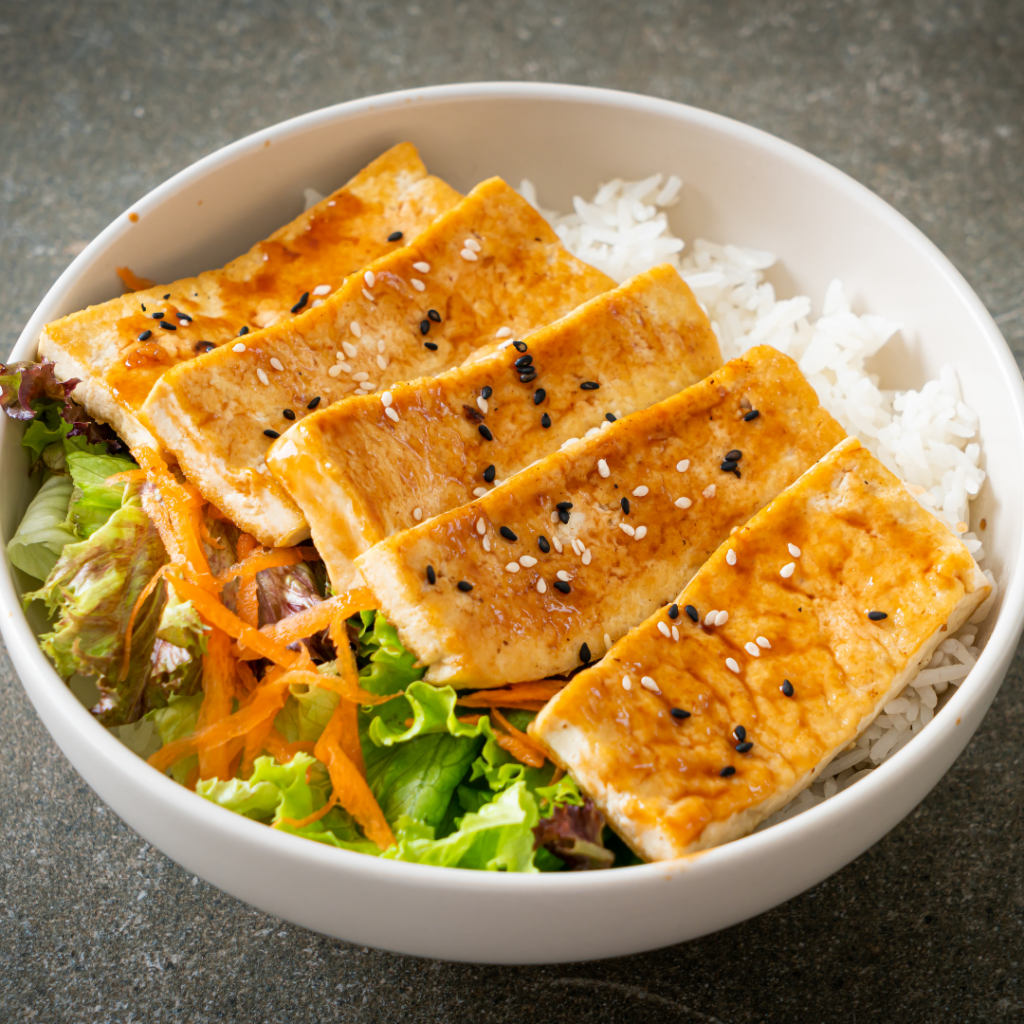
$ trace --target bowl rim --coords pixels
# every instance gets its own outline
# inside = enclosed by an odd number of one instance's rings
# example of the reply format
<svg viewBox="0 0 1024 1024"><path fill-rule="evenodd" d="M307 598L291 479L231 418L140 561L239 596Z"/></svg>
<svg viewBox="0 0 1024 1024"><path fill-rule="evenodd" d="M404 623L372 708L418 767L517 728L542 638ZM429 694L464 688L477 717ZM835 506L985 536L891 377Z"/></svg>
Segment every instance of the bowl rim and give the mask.
<svg viewBox="0 0 1024 1024"><path fill-rule="evenodd" d="M951 742L962 718L999 683L1024 625L1024 572L1010 572L1008 587L1000 583L999 607L992 632L970 673L923 732L852 787L771 828L683 858L604 872L522 874L456 869L389 860L331 847L275 830L208 802L146 764L147 785L164 806L229 840L261 845L265 851L298 865L304 862L377 881L481 893L567 890L646 885L653 875L681 871L718 871L761 850L812 842L899 786L899 779L926 760L930 751ZM347 101L301 114L237 139L183 168L128 207L91 241L51 286L21 332L10 358L33 358L38 336L64 297L94 260L130 228L128 210L143 215L174 198L179 191L269 142L280 143L302 133L377 110L417 103L532 99L606 106L671 118L753 144L797 166L862 204L866 210L905 237L945 280L964 307L1007 378L1018 433L1024 438L1024 384L1010 350L987 309L954 265L922 231L870 189L810 152L759 129L725 116L669 100L610 89L556 83L482 82L441 85L396 91ZM0 569L0 627L15 663L29 664L33 672L17 672L34 705L41 700L82 735L111 776L137 771L142 759L96 721L65 684L42 651L21 606L6 556ZM1024 550L1024 516L1016 527ZM14 426L1 416L0 435Z"/></svg>

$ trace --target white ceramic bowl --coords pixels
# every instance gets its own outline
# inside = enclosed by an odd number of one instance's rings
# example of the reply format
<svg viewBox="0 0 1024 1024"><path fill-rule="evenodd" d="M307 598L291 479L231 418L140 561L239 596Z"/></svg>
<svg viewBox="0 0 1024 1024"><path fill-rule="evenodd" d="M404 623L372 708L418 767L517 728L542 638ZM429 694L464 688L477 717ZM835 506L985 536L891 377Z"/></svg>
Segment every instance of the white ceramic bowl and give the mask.
<svg viewBox="0 0 1024 1024"><path fill-rule="evenodd" d="M472 84L390 94L316 111L236 142L179 173L136 204L95 239L54 285L25 328L13 357L31 359L43 323L117 294L116 264L163 281L221 264L298 213L304 186L330 191L384 149L403 138L417 143L430 170L464 191L488 176L534 180L546 205L567 209L572 193L591 194L598 183L614 176L637 178L659 170L680 174L687 186L673 217L676 232L768 249L782 257L773 279L782 294L801 292L820 303L829 280L841 277L858 307L899 319L906 325L902 340L890 343L881 367L887 387L920 385L947 362L956 368L967 401L979 414L987 466L1013 467L990 477L973 513L988 520L984 544L1001 585L999 607L983 628L984 650L973 672L920 735L860 783L795 819L714 850L673 862L595 873L523 876L444 869L381 860L333 849L274 831L208 803L150 768L96 723L60 680L35 642L7 566L0 570L0 625L18 672L42 720L79 773L128 824L181 865L235 896L297 924L354 942L411 954L477 962L550 962L628 954L692 938L760 913L815 884L860 854L904 817L940 779L978 726L1010 664L1024 616L1024 574L1021 570L1024 394L1016 365L989 314L961 276L925 237L883 201L837 170L785 142L720 116L647 97L560 85ZM0 526L6 542L30 498L17 426L0 416Z"/></svg>

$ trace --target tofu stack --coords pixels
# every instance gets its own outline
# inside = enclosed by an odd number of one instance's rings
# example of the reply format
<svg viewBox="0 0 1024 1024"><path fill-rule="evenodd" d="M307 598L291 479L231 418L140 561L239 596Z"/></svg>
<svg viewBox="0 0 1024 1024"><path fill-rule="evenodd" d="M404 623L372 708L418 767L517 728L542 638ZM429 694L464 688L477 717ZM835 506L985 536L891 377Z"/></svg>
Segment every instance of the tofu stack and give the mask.
<svg viewBox="0 0 1024 1024"><path fill-rule="evenodd" d="M613 647L599 664L579 673L539 714L529 731L597 804L619 835L647 861L676 857L741 837L807 787L834 756L847 747L930 658L941 639L964 624L991 588L964 544L907 492L906 487L854 438L844 441L715 551L671 606L662 608Z"/></svg>
<svg viewBox="0 0 1024 1024"><path fill-rule="evenodd" d="M154 442L138 413L153 386L167 371L237 337L240 331L253 331L292 318L335 291L349 275L404 244L463 198L441 179L429 175L413 144L400 143L381 155L338 190L222 268L166 284L146 287L47 324L41 335L38 354L55 362L59 379L81 378L74 395L93 417L110 424L131 447Z"/></svg>
<svg viewBox="0 0 1024 1024"><path fill-rule="evenodd" d="M275 441L266 457L266 465L304 513L335 590L347 589L362 581L352 559L385 538L484 495L507 478L575 438L609 428L614 421L667 398L706 376L721 364L719 346L708 319L674 268L663 264L587 302L568 315L521 340L500 342L501 350L437 376L394 385L384 393L347 398L302 419Z"/></svg>
<svg viewBox="0 0 1024 1024"><path fill-rule="evenodd" d="M171 370L158 381L143 407L141 416L164 447L174 454L186 477L237 525L267 546L291 545L309 536L309 526L297 505L266 469L265 456L272 440L309 411L350 394L380 391L398 381L437 373L458 364L497 335L519 337L566 314L583 302L614 287L612 279L568 254L544 219L504 182L496 178L484 182L408 244L361 269L319 306Z"/></svg>
<svg viewBox="0 0 1024 1024"><path fill-rule="evenodd" d="M566 673L603 654L612 643L679 592L718 546L846 435L821 405L791 358L764 345L732 361L696 385L547 456L478 499L382 541L358 557L356 563L403 642L428 667L427 680L461 686L488 687ZM494 437L496 452L507 439Z"/></svg>

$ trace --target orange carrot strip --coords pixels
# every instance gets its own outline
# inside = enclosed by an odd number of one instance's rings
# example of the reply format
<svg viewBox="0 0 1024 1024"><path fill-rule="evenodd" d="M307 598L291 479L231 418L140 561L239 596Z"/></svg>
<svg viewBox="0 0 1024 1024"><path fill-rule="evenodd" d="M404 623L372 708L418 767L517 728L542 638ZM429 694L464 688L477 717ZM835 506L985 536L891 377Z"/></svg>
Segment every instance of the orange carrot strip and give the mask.
<svg viewBox="0 0 1024 1024"><path fill-rule="evenodd" d="M545 703L558 693L567 684L564 680L543 680L517 684L495 689L480 690L470 694L458 697L457 703L461 706L470 707L520 707L524 701Z"/></svg>
<svg viewBox="0 0 1024 1024"><path fill-rule="evenodd" d="M258 593L258 584L255 576L243 580L239 587L236 602L237 614L246 624L254 628L258 627L259 610Z"/></svg>
<svg viewBox="0 0 1024 1024"><path fill-rule="evenodd" d="M342 629L345 620L357 612L374 607L375 601L371 592L366 588L359 588L340 594L294 614L272 625L263 627L261 632L279 643L287 644L307 638L332 625L337 618L342 619ZM350 648L346 639L344 646L346 650Z"/></svg>
<svg viewBox="0 0 1024 1024"><path fill-rule="evenodd" d="M137 482L145 480L147 476L146 470L140 468L114 474L106 478L105 484L109 486L113 486L120 483L126 483Z"/></svg>
<svg viewBox="0 0 1024 1024"><path fill-rule="evenodd" d="M259 682L256 678L250 666L245 661L236 661L235 666L236 680L239 685L236 689L236 693L240 697L246 696L250 693L257 687Z"/></svg>
<svg viewBox="0 0 1024 1024"><path fill-rule="evenodd" d="M264 742L264 749L277 759L280 764L287 764L299 753L307 753L313 757L314 743L306 741L299 741L292 743L288 743L275 728L271 727Z"/></svg>
<svg viewBox="0 0 1024 1024"><path fill-rule="evenodd" d="M171 564L166 564L157 570L137 599L130 615L125 634L125 644L120 676L121 681L126 679L129 668L132 638L136 619L143 605L167 570L171 568Z"/></svg>
<svg viewBox="0 0 1024 1024"><path fill-rule="evenodd" d="M201 540L209 546L219 550L223 550L225 545L224 541L214 537L210 532L206 522L205 516L201 515L198 520L198 528Z"/></svg>
<svg viewBox="0 0 1024 1024"><path fill-rule="evenodd" d="M516 749L510 744L503 743L501 737L497 737L500 746L519 760L533 767L542 767L547 756L545 751L526 734L514 727L497 708L492 708L489 713L508 734L508 738L515 742Z"/></svg>
<svg viewBox="0 0 1024 1024"><path fill-rule="evenodd" d="M390 827L368 784L341 745L341 738L346 729L344 704L342 700L336 709L315 747L315 756L327 766L333 786L333 795L338 801L356 820L370 840L374 842L383 850L394 844L395 840Z"/></svg>
<svg viewBox="0 0 1024 1024"><path fill-rule="evenodd" d="M197 734L227 718L232 710L234 665L229 653L230 639L222 630L214 628L208 637L206 654L203 658L203 680L204 698L200 707L197 725ZM218 778L226 782L231 777L229 773L230 753L223 745L212 746L205 741L197 744L197 752L199 756L200 779Z"/></svg>
<svg viewBox="0 0 1024 1024"><path fill-rule="evenodd" d="M499 731L495 731L495 739L499 746L519 761L531 767L538 768L543 766L545 758L534 749L518 740Z"/></svg>
<svg viewBox="0 0 1024 1024"><path fill-rule="evenodd" d="M261 571L271 568L293 565L303 560L298 548L290 548L277 548L267 551L257 549L247 557L234 564L215 578L218 587L222 587L236 577L241 577L243 580L253 578Z"/></svg>
<svg viewBox="0 0 1024 1024"><path fill-rule="evenodd" d="M323 807L302 819L294 819L286 817L282 817L273 827L278 827L283 824L295 828L302 828L318 820L323 817L334 807L338 805L339 801L335 796L332 796Z"/></svg>
<svg viewBox="0 0 1024 1024"><path fill-rule="evenodd" d="M311 686L316 685L338 694L346 701L359 705L375 705L385 703L403 694L399 693L383 695L374 694L361 688L358 684L358 677L325 675L309 670L296 669L289 672L294 684L304 683Z"/></svg>

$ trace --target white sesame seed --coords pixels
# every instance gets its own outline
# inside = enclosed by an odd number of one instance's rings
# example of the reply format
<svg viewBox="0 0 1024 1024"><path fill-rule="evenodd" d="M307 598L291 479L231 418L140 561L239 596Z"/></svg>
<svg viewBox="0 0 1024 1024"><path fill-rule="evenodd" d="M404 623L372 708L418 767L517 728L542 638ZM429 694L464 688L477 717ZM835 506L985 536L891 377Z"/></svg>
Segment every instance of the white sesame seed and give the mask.
<svg viewBox="0 0 1024 1024"><path fill-rule="evenodd" d="M788 545L788 550L792 557L799 558L801 554L801 549L794 544L790 543Z"/></svg>
<svg viewBox="0 0 1024 1024"><path fill-rule="evenodd" d="M369 381L363 381L359 386L361 390L368 393L374 391L377 385L373 382Z"/></svg>
<svg viewBox="0 0 1024 1024"><path fill-rule="evenodd" d="M738 663L731 657L727 658L725 664L732 672L737 673L740 671Z"/></svg>
<svg viewBox="0 0 1024 1024"><path fill-rule="evenodd" d="M715 623L715 619L717 615L717 610L711 610L706 614L704 622L704 626L713 626Z"/></svg>
<svg viewBox="0 0 1024 1024"><path fill-rule="evenodd" d="M619 523L619 528L630 537L634 537L636 532L632 526L626 523Z"/></svg>
<svg viewBox="0 0 1024 1024"><path fill-rule="evenodd" d="M641 685L650 691L660 694L661 692L658 686L653 678L648 676L643 676L641 679Z"/></svg>
<svg viewBox="0 0 1024 1024"><path fill-rule="evenodd" d="M728 565L732 566L736 566L737 559L736 554L734 549L729 549L727 552L725 557Z"/></svg>
<svg viewBox="0 0 1024 1024"><path fill-rule="evenodd" d="M556 573L556 578L563 582L570 582L570 577L567 571L561 570Z"/></svg>
<svg viewBox="0 0 1024 1024"><path fill-rule="evenodd" d="M703 496L707 499L711 499L715 497L716 491L716 485L712 484L703 490Z"/></svg>
<svg viewBox="0 0 1024 1024"><path fill-rule="evenodd" d="M381 370L386 370L388 366L388 361L385 356L378 354L376 357L376 362L378 366Z"/></svg>
<svg viewBox="0 0 1024 1024"><path fill-rule="evenodd" d="M546 591L547 587L546 583L543 579L539 579L536 585L536 589L538 593L543 595Z"/></svg>
<svg viewBox="0 0 1024 1024"><path fill-rule="evenodd" d="M279 371L283 371L284 367L280 360L276 357L272 357L270 360L271 365L275 370Z"/></svg>
<svg viewBox="0 0 1024 1024"><path fill-rule="evenodd" d="M573 537L570 542L574 552L578 557L584 549L584 547L580 541L577 538Z"/></svg>
<svg viewBox="0 0 1024 1024"><path fill-rule="evenodd" d="M363 287L362 292L363 296L370 302L375 302L375 298L369 290Z"/></svg>
<svg viewBox="0 0 1024 1024"><path fill-rule="evenodd" d="M337 365L342 372L351 373L353 368L349 363L339 358Z"/></svg>
<svg viewBox="0 0 1024 1024"><path fill-rule="evenodd" d="M256 372L259 380L265 385L269 385L269 379L266 373L262 368L258 368Z"/></svg>
<svg viewBox="0 0 1024 1024"><path fill-rule="evenodd" d="M331 286L328 284L322 284L315 287L311 293L315 296L320 296L329 294L331 290Z"/></svg>
<svg viewBox="0 0 1024 1024"><path fill-rule="evenodd" d="M376 277L373 271L367 270L363 276L366 284L368 288L373 288L376 282Z"/></svg>
<svg viewBox="0 0 1024 1024"><path fill-rule="evenodd" d="M756 644L752 642L747 642L744 646L745 651L753 657L760 657L760 650Z"/></svg>
<svg viewBox="0 0 1024 1024"><path fill-rule="evenodd" d="M417 521L421 521L423 516L422 508L418 507L413 510L413 518Z"/></svg>
<svg viewBox="0 0 1024 1024"><path fill-rule="evenodd" d="M682 509L688 509L692 504L692 502L689 498L684 496L677 499L674 503L675 507Z"/></svg>
<svg viewBox="0 0 1024 1024"><path fill-rule="evenodd" d="M725 625L729 618L729 611L721 610L716 612L716 616L714 624L717 628Z"/></svg>
<svg viewBox="0 0 1024 1024"><path fill-rule="evenodd" d="M537 560L535 557L528 555L524 555L520 557L519 561L522 566L528 568L532 567L537 564Z"/></svg>
<svg viewBox="0 0 1024 1024"><path fill-rule="evenodd" d="M413 268L417 271L424 274L430 272L431 266L428 262L422 261L417 261L412 264Z"/></svg>
<svg viewBox="0 0 1024 1024"><path fill-rule="evenodd" d="M478 407L482 413L487 414L489 410L489 408L487 400L481 397L477 397L477 403Z"/></svg>
<svg viewBox="0 0 1024 1024"><path fill-rule="evenodd" d="M245 344L239 342L232 346L232 351L236 353L241 353L246 351L246 348Z"/></svg>
<svg viewBox="0 0 1024 1024"><path fill-rule="evenodd" d="M485 536L482 541L482 545L486 553L491 551L491 543L489 538Z"/></svg>
<svg viewBox="0 0 1024 1024"><path fill-rule="evenodd" d="M607 420L603 420L600 425L600 430L603 431L611 427L611 423Z"/></svg>
<svg viewBox="0 0 1024 1024"><path fill-rule="evenodd" d="M587 550L582 553L581 560L583 565L588 565L591 563L592 557L591 551Z"/></svg>
<svg viewBox="0 0 1024 1024"><path fill-rule="evenodd" d="M498 351L503 351L513 344L513 340L511 339L505 341L498 346Z"/></svg>
<svg viewBox="0 0 1024 1024"><path fill-rule="evenodd" d="M480 487L475 488L473 492L474 496L479 498L484 496L488 493L488 489L484 487L480 486Z"/></svg>
<svg viewBox="0 0 1024 1024"><path fill-rule="evenodd" d="M606 649L610 649L612 645L612 641L609 634L605 633L603 638Z"/></svg>
<svg viewBox="0 0 1024 1024"><path fill-rule="evenodd" d="M759 636L755 639L758 646L764 649L771 649L771 644L768 639L763 636Z"/></svg>
<svg viewBox="0 0 1024 1024"><path fill-rule="evenodd" d="M514 561L510 561L505 567L506 571L510 573L517 573L521 570L518 562Z"/></svg>
<svg viewBox="0 0 1024 1024"><path fill-rule="evenodd" d="M414 289L420 292L424 291L426 286L423 281L415 278L411 278L410 281L411 284Z"/></svg>
<svg viewBox="0 0 1024 1024"><path fill-rule="evenodd" d="M393 402L393 394L389 391L385 391L381 396L381 401L384 406L387 407L391 406Z"/></svg>
<svg viewBox="0 0 1024 1024"><path fill-rule="evenodd" d="M576 437L571 437L562 443L559 450L563 450L572 445L578 442L581 439Z"/></svg>
<svg viewBox="0 0 1024 1024"><path fill-rule="evenodd" d="M643 525L640 526L635 529L634 540L642 540L647 534L647 527Z"/></svg>
<svg viewBox="0 0 1024 1024"><path fill-rule="evenodd" d="M393 407L389 407L385 409L385 413L389 419L390 419L394 422L398 422L400 418L398 412Z"/></svg>
<svg viewBox="0 0 1024 1024"><path fill-rule="evenodd" d="M480 252L482 247L476 239L472 237L467 237L464 242L464 247L478 253Z"/></svg>
<svg viewBox="0 0 1024 1024"><path fill-rule="evenodd" d="M341 374L342 370L342 366L336 364L328 369L329 376L333 378L337 378Z"/></svg>
<svg viewBox="0 0 1024 1024"><path fill-rule="evenodd" d="M632 497L642 497L646 496L649 492L649 488L645 485L641 485L637 487L632 491Z"/></svg>
<svg viewBox="0 0 1024 1024"><path fill-rule="evenodd" d="M559 523L559 517L558 512L554 511L550 513L550 519L552 523Z"/></svg>
<svg viewBox="0 0 1024 1024"><path fill-rule="evenodd" d="M551 541L552 545L559 554L563 553L563 546L560 540L556 537L552 537Z"/></svg>
<svg viewBox="0 0 1024 1024"><path fill-rule="evenodd" d="M659 621L657 624L659 631L667 638L671 636L670 630L666 623Z"/></svg>
<svg viewBox="0 0 1024 1024"><path fill-rule="evenodd" d="M502 326L496 333L496 338L501 339L506 338L511 336L512 332L511 328L507 326Z"/></svg>
<svg viewBox="0 0 1024 1024"><path fill-rule="evenodd" d="M342 348L344 352L349 358L353 358L357 355L358 351L357 347L351 343L343 340L342 344Z"/></svg>
<svg viewBox="0 0 1024 1024"><path fill-rule="evenodd" d="M625 690L630 691L632 684L629 676L625 675L622 679L622 685Z"/></svg>
<svg viewBox="0 0 1024 1024"><path fill-rule="evenodd" d="M672 637L674 641L678 642L679 638L679 634L678 629L674 624L671 628Z"/></svg>
<svg viewBox="0 0 1024 1024"><path fill-rule="evenodd" d="M600 432L600 427L591 427L585 432L584 437L592 437Z"/></svg>
<svg viewBox="0 0 1024 1024"><path fill-rule="evenodd" d="M689 467L690 463L688 459L684 459L679 461L676 465L676 470L681 473L686 472Z"/></svg>
<svg viewBox="0 0 1024 1024"><path fill-rule="evenodd" d="M354 374L352 379L357 382L363 382L369 380L369 374L365 372L358 372Z"/></svg>
<svg viewBox="0 0 1024 1024"><path fill-rule="evenodd" d="M352 321L349 326L350 331L355 338L360 338L362 335L362 330L361 326L358 322Z"/></svg>
<svg viewBox="0 0 1024 1024"><path fill-rule="evenodd" d="M793 574L796 568L794 562L789 562L780 571L780 577L789 579Z"/></svg>
<svg viewBox="0 0 1024 1024"><path fill-rule="evenodd" d="M480 517L476 522L476 529L478 534L482 536L486 533L486 523L483 517Z"/></svg>
<svg viewBox="0 0 1024 1024"><path fill-rule="evenodd" d="M377 349L378 353L385 353L386 345L383 339L377 341Z"/></svg>
<svg viewBox="0 0 1024 1024"><path fill-rule="evenodd" d="M470 249L464 248L460 253L463 259L470 261L476 261L478 258L477 253Z"/></svg>
<svg viewBox="0 0 1024 1024"><path fill-rule="evenodd" d="M323 304L323 299L317 298L312 301L311 308L316 308Z"/></svg>

